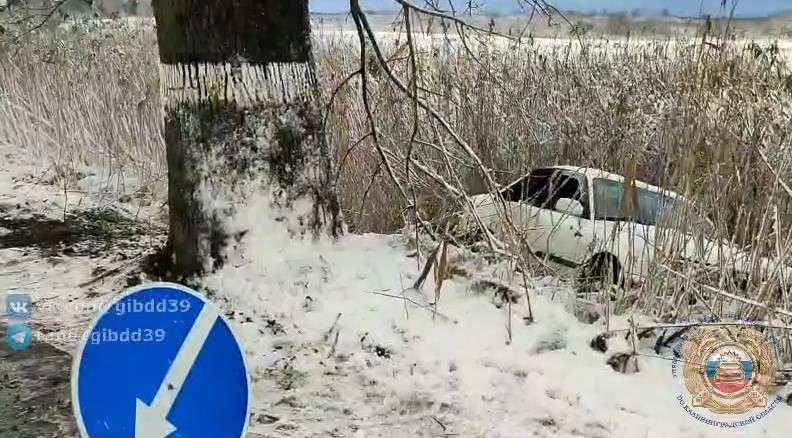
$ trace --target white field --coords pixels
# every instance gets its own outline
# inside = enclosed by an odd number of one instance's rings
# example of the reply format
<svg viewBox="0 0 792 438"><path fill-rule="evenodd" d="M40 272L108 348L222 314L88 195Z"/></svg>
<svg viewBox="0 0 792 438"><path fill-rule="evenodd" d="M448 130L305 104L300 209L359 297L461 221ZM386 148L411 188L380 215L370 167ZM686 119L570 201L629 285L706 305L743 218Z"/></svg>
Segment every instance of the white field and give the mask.
<svg viewBox="0 0 792 438"><path fill-rule="evenodd" d="M617 53L618 50L646 50L650 51L663 50L668 57L674 56L676 46L687 46L696 44L700 41L689 38L682 39L610 38L535 38L531 41L524 37L521 42L515 39L496 36L478 38L475 32L470 32L465 34L468 47L475 47L481 42L496 50L509 50L519 46L525 49L544 51L550 53L568 50L572 53L579 53L582 46L596 52ZM318 44L342 40L357 44L358 34L354 28L331 25L322 26L314 22L313 36ZM449 40L454 48L460 46L461 36L453 30L447 35L436 33L431 34L414 32L414 40L418 46L424 49L443 48ZM736 47L743 48L753 42L764 48L776 42L780 50L780 56L792 66L792 39L774 39L761 37L751 40L745 39L730 42ZM375 30L379 44L392 47L406 43L406 34L402 32ZM123 19L129 25L154 31L154 20L150 18L136 18ZM102 20L110 24L117 25L118 21Z"/></svg>
<svg viewBox="0 0 792 438"><path fill-rule="evenodd" d="M633 54L660 52L671 58L677 53L677 49L697 44L699 40L687 39L669 40L610 38L606 39L540 38L518 40L497 36L478 38L467 36L465 42L472 50L482 44L493 50L534 50L545 53L580 54L582 46L594 53L616 54L625 50ZM463 50L460 35L453 33L448 35L436 34L416 34L412 37L417 46L425 50L449 46L458 50ZM778 40L762 38L754 40L737 40L730 42L737 48L744 48L753 42L764 48L774 43L778 45L780 57L792 67L792 40ZM314 35L318 42L345 40L357 45L358 37L357 32L350 30L337 30L323 31L319 29ZM376 33L379 43L386 47L396 47L407 42L406 33L380 31Z"/></svg>

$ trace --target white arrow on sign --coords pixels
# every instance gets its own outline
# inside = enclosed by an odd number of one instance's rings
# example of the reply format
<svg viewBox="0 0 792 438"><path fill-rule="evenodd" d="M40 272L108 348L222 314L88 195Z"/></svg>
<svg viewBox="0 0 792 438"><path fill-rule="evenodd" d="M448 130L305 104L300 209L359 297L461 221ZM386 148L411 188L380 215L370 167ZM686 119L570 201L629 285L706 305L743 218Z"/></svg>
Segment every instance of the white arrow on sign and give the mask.
<svg viewBox="0 0 792 438"><path fill-rule="evenodd" d="M165 438L177 429L166 419L190 371L219 315L210 304L206 303L203 307L169 369L155 397L149 406L138 398L136 405L135 438Z"/></svg>

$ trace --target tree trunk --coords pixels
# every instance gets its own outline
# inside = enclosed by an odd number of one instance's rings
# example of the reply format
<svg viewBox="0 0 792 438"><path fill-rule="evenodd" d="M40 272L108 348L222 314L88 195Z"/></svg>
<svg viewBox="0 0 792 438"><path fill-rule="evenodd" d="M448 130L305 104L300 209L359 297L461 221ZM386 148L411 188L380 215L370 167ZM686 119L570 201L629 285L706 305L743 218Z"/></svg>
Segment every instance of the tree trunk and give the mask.
<svg viewBox="0 0 792 438"><path fill-rule="evenodd" d="M339 207L332 182L334 168L323 130L322 115L311 49L307 0L154 0L160 54L162 90L165 104L165 141L167 150L170 224L168 244L169 265L165 277L181 280L222 267L225 247L234 239L240 240L246 230L230 232L226 224L251 196L271 193L274 216L295 235L317 237L327 232L335 238L341 231ZM307 211L295 211L296 200L310 199L312 207ZM296 216L294 223L287 220Z"/></svg>

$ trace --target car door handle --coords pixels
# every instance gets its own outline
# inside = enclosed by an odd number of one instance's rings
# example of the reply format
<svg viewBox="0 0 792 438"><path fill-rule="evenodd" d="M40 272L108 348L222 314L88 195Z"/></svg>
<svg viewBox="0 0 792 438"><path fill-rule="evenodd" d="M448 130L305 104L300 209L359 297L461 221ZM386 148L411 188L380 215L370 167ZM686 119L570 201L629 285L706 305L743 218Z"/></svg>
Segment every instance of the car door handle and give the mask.
<svg viewBox="0 0 792 438"><path fill-rule="evenodd" d="M580 230L575 230L574 235L576 237L582 237L582 232L581 234Z"/></svg>

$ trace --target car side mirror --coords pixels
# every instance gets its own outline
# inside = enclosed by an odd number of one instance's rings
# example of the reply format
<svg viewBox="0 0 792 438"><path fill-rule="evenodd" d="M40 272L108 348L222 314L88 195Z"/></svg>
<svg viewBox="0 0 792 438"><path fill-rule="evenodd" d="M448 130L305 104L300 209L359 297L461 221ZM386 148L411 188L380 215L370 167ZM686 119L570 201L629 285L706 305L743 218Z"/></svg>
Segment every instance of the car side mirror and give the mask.
<svg viewBox="0 0 792 438"><path fill-rule="evenodd" d="M581 202L577 200L569 198L559 198L556 203L555 208L557 211L578 217L582 217L584 213L584 208Z"/></svg>

